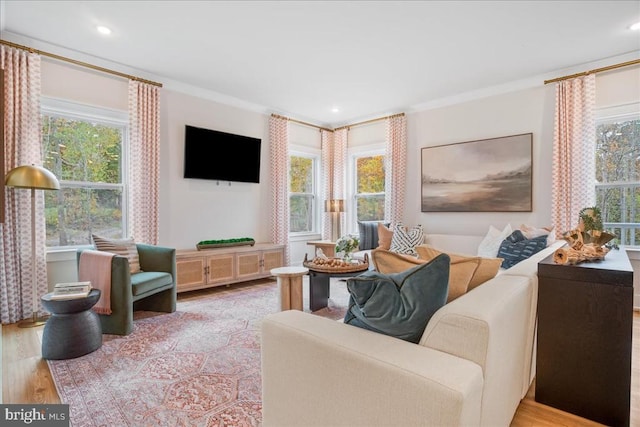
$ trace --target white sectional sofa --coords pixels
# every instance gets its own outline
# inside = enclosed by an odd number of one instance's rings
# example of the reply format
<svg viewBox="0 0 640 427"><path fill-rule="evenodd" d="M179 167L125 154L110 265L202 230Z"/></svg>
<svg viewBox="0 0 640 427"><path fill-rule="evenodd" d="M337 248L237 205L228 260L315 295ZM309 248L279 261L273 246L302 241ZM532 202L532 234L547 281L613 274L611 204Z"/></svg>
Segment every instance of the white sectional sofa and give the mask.
<svg viewBox="0 0 640 427"><path fill-rule="evenodd" d="M286 311L267 316L261 324L262 348L263 422L264 426L508 426L521 399L525 396L535 374L535 341L537 294L537 263L565 243L559 241L449 303L436 312L427 325L419 345L299 311ZM429 235L425 242L441 250L474 255L483 236Z"/></svg>

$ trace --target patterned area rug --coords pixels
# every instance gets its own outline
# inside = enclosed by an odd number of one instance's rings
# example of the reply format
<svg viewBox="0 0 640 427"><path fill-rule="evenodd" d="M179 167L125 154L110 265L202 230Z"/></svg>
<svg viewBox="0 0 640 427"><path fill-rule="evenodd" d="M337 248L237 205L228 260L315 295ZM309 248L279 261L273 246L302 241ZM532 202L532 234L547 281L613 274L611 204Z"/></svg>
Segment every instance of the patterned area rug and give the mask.
<svg viewBox="0 0 640 427"><path fill-rule="evenodd" d="M278 292L276 283L269 280L226 288L180 294L176 313L135 312L134 332L127 336L103 335L103 346L93 353L74 359L48 362L61 401L70 405L71 426L261 426L260 320L266 315L278 311ZM348 293L344 282L332 279L329 307L313 313L334 319L343 318L348 304ZM305 307L308 312L308 275L304 283Z"/></svg>

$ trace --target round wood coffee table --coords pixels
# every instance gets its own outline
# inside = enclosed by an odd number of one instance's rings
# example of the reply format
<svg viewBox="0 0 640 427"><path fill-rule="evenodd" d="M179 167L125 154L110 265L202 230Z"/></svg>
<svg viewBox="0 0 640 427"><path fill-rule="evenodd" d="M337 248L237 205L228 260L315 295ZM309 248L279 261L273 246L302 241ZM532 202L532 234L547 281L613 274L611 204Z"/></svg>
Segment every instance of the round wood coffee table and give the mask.
<svg viewBox="0 0 640 427"><path fill-rule="evenodd" d="M55 360L76 358L92 352L101 347L102 343L102 331L99 316L90 309L98 302L101 292L97 289L92 289L87 297L67 300L51 300L52 292L41 297L41 301L45 309L52 314L45 324L42 343L42 358Z"/></svg>
<svg viewBox="0 0 640 427"><path fill-rule="evenodd" d="M303 311L303 305L302 277L310 271L307 268L301 267L290 266L271 269L270 274L277 277L279 292L280 309L283 311L293 309Z"/></svg>

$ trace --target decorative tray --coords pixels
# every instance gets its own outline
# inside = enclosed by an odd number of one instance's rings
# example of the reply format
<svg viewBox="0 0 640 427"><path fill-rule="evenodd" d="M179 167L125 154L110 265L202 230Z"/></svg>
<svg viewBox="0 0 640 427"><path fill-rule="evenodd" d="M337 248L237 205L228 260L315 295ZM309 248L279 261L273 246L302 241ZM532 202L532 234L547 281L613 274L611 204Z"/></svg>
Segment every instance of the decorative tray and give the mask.
<svg viewBox="0 0 640 427"><path fill-rule="evenodd" d="M364 253L364 260L354 260L350 262L345 261L340 258L324 258L316 257L311 260L307 260L307 254L305 254L305 258L303 262L303 266L317 272L332 273L339 273L358 272L366 270L369 268L369 263L368 254Z"/></svg>
<svg viewBox="0 0 640 427"><path fill-rule="evenodd" d="M202 250L218 248L225 247L250 245L251 246L255 245L255 240L250 238L241 238L239 239L217 240L211 240L203 241L199 242L196 246L198 250Z"/></svg>

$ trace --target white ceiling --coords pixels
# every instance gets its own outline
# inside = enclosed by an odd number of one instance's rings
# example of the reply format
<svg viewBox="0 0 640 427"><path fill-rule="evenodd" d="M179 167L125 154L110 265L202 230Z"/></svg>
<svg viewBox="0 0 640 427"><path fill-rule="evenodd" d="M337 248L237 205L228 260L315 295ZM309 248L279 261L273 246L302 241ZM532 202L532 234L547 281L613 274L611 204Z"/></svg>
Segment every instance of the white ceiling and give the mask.
<svg viewBox="0 0 640 427"><path fill-rule="evenodd" d="M535 79L561 76L563 71L599 62L614 62L621 57L640 58L640 31L630 31L627 27L640 20L640 1L270 1L22 1L0 0L0 38L16 42L29 40L32 47L81 59L107 60L114 69L165 83L186 85L230 103L281 114L322 125L336 126L390 113L420 109L438 102ZM114 31L108 38L95 32L96 25L106 25ZM330 111L335 105L341 109L337 114Z"/></svg>

